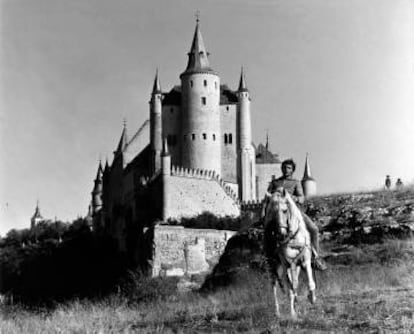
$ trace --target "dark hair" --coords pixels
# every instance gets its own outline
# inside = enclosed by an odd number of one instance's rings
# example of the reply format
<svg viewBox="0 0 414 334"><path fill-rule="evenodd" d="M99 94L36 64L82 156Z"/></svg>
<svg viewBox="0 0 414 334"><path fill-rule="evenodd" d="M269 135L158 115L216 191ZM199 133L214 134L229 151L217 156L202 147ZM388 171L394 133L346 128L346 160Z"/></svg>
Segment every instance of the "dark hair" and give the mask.
<svg viewBox="0 0 414 334"><path fill-rule="evenodd" d="M296 165L294 161L292 160L294 159L288 159L283 161L281 167L283 171L284 166L287 165L291 165L294 172L296 168Z"/></svg>

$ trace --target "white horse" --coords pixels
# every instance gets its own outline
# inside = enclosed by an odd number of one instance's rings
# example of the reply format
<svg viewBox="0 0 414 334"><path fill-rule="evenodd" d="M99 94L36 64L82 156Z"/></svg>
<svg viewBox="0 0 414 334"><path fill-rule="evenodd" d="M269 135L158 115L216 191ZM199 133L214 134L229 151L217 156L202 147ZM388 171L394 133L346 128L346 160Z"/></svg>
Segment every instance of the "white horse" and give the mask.
<svg viewBox="0 0 414 334"><path fill-rule="evenodd" d="M308 298L312 304L316 301L315 292L316 285L313 276L311 261L312 257L312 250L310 240L310 236L305 224L301 213L292 198L286 190L281 188L268 198L266 208L266 213L264 218L265 228L265 248L272 275L272 284L275 302L276 314L279 318L280 313L277 295L276 279L283 290L283 281L285 281L289 287L290 305L291 317L296 318L295 302L297 297L298 280L301 268L305 269L307 277L309 292ZM282 280L279 274L282 270Z"/></svg>

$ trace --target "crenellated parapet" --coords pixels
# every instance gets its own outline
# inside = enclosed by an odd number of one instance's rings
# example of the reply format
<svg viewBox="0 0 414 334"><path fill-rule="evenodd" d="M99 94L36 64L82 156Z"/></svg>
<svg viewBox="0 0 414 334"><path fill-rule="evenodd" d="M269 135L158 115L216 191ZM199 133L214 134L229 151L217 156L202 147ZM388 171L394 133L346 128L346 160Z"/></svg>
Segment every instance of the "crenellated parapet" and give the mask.
<svg viewBox="0 0 414 334"><path fill-rule="evenodd" d="M240 203L240 207L242 211L255 211L261 209L262 209L263 201L261 200L254 200L250 201L244 201Z"/></svg>

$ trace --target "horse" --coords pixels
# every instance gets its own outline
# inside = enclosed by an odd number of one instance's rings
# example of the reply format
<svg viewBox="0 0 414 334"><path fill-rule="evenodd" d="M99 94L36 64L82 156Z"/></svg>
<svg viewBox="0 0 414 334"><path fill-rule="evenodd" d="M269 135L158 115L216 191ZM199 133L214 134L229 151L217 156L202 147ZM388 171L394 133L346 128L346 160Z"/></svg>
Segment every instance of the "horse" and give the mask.
<svg viewBox="0 0 414 334"><path fill-rule="evenodd" d="M290 195L285 189L281 188L267 198L266 212L264 217L265 233L264 237L265 243L265 249L272 276L272 284L275 306L276 316L280 317L279 305L277 295L276 280L283 290L283 281L287 282L289 288L290 306L290 310L292 318L297 318L297 314L295 308L295 304L297 297L298 281L301 267L306 272L309 291L308 298L313 305L316 300L315 291L316 285L313 276L311 261L312 259L312 249L310 241L310 235L303 220L303 216ZM282 279L278 274L282 269Z"/></svg>

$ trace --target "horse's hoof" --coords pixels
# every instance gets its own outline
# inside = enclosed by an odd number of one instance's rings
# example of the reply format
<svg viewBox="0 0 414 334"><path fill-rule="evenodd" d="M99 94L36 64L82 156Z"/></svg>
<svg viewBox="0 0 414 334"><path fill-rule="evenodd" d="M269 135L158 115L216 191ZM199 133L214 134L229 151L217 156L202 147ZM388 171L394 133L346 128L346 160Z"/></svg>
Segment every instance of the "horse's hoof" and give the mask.
<svg viewBox="0 0 414 334"><path fill-rule="evenodd" d="M308 299L311 304L315 304L316 300L315 291L313 290L311 291L310 291L308 295Z"/></svg>

